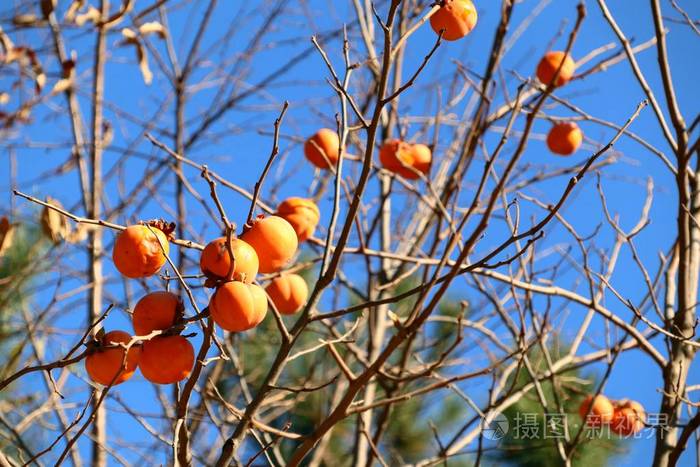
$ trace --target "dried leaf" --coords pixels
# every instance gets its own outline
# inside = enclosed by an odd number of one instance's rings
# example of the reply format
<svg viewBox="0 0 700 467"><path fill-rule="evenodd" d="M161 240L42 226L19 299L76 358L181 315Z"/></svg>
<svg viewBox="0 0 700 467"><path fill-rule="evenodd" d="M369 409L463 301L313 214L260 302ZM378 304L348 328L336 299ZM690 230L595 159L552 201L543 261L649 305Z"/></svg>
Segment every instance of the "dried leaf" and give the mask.
<svg viewBox="0 0 700 467"><path fill-rule="evenodd" d="M76 15L74 21L77 26L83 26L86 22L91 22L96 25L101 19L101 15L100 11L90 5L85 13Z"/></svg>
<svg viewBox="0 0 700 467"><path fill-rule="evenodd" d="M122 34L125 38L120 45L132 45L135 47L140 70L146 85L150 85L152 81L153 76L149 68L148 59L145 48L134 31L128 28L122 28Z"/></svg>
<svg viewBox="0 0 700 467"><path fill-rule="evenodd" d="M44 207L41 214L41 224L42 230L47 237L56 244L58 244L71 234L71 229L65 216L50 208ZM62 208L61 203L57 200L47 196L46 202L57 207Z"/></svg>
<svg viewBox="0 0 700 467"><path fill-rule="evenodd" d="M139 28L139 33L144 36L151 34L158 34L162 39L166 39L166 31L163 25L156 21L149 22L142 24Z"/></svg>
<svg viewBox="0 0 700 467"><path fill-rule="evenodd" d="M125 39L124 43L132 43L132 42L137 40L137 36L135 32L129 28L123 28L121 32L122 32L122 35Z"/></svg>
<svg viewBox="0 0 700 467"><path fill-rule="evenodd" d="M9 221L7 217L3 216L0 220L0 257L2 257L7 250L12 246L15 230L13 225Z"/></svg>
<svg viewBox="0 0 700 467"><path fill-rule="evenodd" d="M20 27L28 27L36 25L39 21L36 15L32 14L20 14L13 17L12 21L15 26Z"/></svg>
<svg viewBox="0 0 700 467"><path fill-rule="evenodd" d="M40 5L40 6L44 19L48 19L51 13L55 10L56 4L56 0L41 0Z"/></svg>
<svg viewBox="0 0 700 467"><path fill-rule="evenodd" d="M14 45L10 38L4 32L0 26L0 46L2 46L3 52L4 55L8 55L14 48ZM5 63L9 63L6 58L5 59Z"/></svg>
<svg viewBox="0 0 700 467"><path fill-rule="evenodd" d="M139 63L139 67L145 83L147 85L151 85L153 75L152 74L149 67L148 60L145 49L140 42L136 44L137 50L137 55Z"/></svg>

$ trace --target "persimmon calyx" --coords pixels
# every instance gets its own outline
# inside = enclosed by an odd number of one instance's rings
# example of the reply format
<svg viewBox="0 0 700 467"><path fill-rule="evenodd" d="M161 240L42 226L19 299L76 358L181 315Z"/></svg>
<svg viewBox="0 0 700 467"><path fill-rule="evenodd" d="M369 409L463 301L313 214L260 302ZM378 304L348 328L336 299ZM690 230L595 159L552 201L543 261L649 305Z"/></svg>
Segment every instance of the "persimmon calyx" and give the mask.
<svg viewBox="0 0 700 467"><path fill-rule="evenodd" d="M165 234L169 241L174 240L174 233L177 227L175 222L168 222L163 219L154 219L147 221L140 221L139 224L146 225L151 227L156 228L161 231Z"/></svg>

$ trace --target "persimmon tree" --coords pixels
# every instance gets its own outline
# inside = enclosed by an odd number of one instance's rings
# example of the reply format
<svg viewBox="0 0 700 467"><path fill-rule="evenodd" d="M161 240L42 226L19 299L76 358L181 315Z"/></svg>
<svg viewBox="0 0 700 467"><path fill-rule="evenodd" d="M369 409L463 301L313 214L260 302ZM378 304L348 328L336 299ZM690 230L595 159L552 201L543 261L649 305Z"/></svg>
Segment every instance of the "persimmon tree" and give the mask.
<svg viewBox="0 0 700 467"><path fill-rule="evenodd" d="M654 437L653 465L669 466L691 457L700 421L692 378L700 264L700 141L697 108L678 97L695 77L673 73L667 35L681 30L686 57L697 55L699 24L678 0L644 2L637 20L649 25L649 36L633 41L605 0L569 5L537 29L549 1L391 0L221 2L217 1L12 0L0 9L0 130L8 205L0 213L0 320L5 367L0 378L0 465L86 464L263 465L435 465L503 460L528 465L587 465L604 460L643 431ZM637 355L644 374L633 383L655 392L654 406L607 390L626 355ZM562 415L559 436L522 439L514 433L525 411L542 431L549 428L548 415ZM612 120L587 109L580 94L588 82L603 83L593 98L624 111ZM663 219L650 217L660 189L674 194ZM615 176L632 159L643 162L630 183ZM637 100L621 105L622 87ZM608 43L594 34L602 29L613 39ZM626 79L604 77L623 69ZM466 44L480 52L465 58Z"/></svg>

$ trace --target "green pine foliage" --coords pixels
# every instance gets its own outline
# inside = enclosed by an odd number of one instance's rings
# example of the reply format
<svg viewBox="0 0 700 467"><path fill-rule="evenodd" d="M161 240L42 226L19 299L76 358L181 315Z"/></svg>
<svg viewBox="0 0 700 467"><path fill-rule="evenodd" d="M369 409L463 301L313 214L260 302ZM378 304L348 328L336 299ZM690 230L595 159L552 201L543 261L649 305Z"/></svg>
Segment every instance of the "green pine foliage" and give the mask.
<svg viewBox="0 0 700 467"><path fill-rule="evenodd" d="M560 406L565 415L564 422L570 441L576 437L583 424L578 412L579 407L585 395L595 391L597 386L594 379L578 370L573 370L558 375L555 386L550 379L542 381L541 387L548 406L547 414L555 414L545 416L540 400L534 388L515 404L503 412L509 423L509 429L506 435L498 444L498 449L490 457L498 462L520 467L532 467L564 465L558 450L556 437L565 427L558 423L545 425L558 417ZM584 427L572 458L572 466L600 466L607 465L610 459L619 449L621 441L604 429L597 430ZM534 371L544 371L547 367L541 348L535 347L528 353ZM521 367L514 378L514 391L532 381L526 368ZM560 358L567 349L556 341L548 349L553 360Z"/></svg>
<svg viewBox="0 0 700 467"><path fill-rule="evenodd" d="M13 234L11 247L4 251L0 259L0 324L5 324L9 314L23 299L23 291L34 273L32 261L39 253L37 250L40 234L37 228L18 226Z"/></svg>
<svg viewBox="0 0 700 467"><path fill-rule="evenodd" d="M11 247L6 250L0 258L0 350L6 363L0 373L0 377L4 377L15 368L16 361L23 348L23 342L17 342L13 339L14 333L9 325L11 318L28 299L26 292L30 285L32 278L38 273L36 258L40 257L45 247L45 243L38 228L20 225L14 233Z"/></svg>
<svg viewBox="0 0 700 467"><path fill-rule="evenodd" d="M38 227L18 226L14 232L11 247L5 250L0 258L0 357L4 363L0 375L1 380L16 371L18 362L27 341L17 339L11 323L13 316L31 299L26 295L33 278L37 274L36 259L41 256L45 246ZM32 446L26 446L26 436L24 441L13 434L15 420L11 412L6 409L34 403L32 397L28 398L18 399L17 392L11 390L0 393L0 416L0 448L10 459L20 459L22 454L32 451ZM36 439L34 436L27 439Z"/></svg>

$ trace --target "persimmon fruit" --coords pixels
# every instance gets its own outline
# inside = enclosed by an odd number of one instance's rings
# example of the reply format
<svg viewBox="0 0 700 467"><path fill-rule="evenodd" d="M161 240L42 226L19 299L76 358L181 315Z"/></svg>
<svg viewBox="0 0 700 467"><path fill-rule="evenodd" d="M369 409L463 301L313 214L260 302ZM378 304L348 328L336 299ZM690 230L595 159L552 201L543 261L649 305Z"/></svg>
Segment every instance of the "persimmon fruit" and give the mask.
<svg viewBox="0 0 700 467"><path fill-rule="evenodd" d="M257 253L259 261L259 272L264 273L270 273L278 271L288 263L295 254L298 244L297 234L291 224L281 217L275 215L267 217L259 217L253 221L251 226L239 237L252 246Z"/></svg>
<svg viewBox="0 0 700 467"><path fill-rule="evenodd" d="M300 310L306 302L308 297L308 287L305 280L299 274L284 273L271 281L269 285L265 289L276 309L282 314L288 315L293 314Z"/></svg>
<svg viewBox="0 0 700 467"><path fill-rule="evenodd" d="M427 174L429 170L432 158L432 154L428 146L421 144L411 144L397 139L393 139L384 143L380 149L380 161L385 169L400 175L404 178L414 180L419 178L419 173Z"/></svg>
<svg viewBox="0 0 700 467"><path fill-rule="evenodd" d="M117 385L131 378L138 366L141 354L141 349L137 346L130 347L127 354L125 347L108 347L114 344L126 344L130 341L132 336L126 332L118 330L105 333L101 338L96 349L85 358L85 368L91 380L102 385L107 386L114 380L113 385ZM126 352L126 361L124 358Z"/></svg>
<svg viewBox="0 0 700 467"><path fill-rule="evenodd" d="M155 330L166 330L173 326L178 318L182 315L183 309L183 304L180 298L176 294L166 291L157 291L148 294L141 298L134 307L132 318L133 327L137 335L146 335Z"/></svg>
<svg viewBox="0 0 700 467"><path fill-rule="evenodd" d="M151 276L158 272L166 261L166 256L169 252L169 246L168 239L165 233L157 227L142 225L131 225L118 234L114 244L112 256L115 265L121 274L130 278L139 278Z"/></svg>
<svg viewBox="0 0 700 467"><path fill-rule="evenodd" d="M207 244L200 257L200 267L202 271L207 277L215 279L228 279L228 275L231 265L231 259L227 243L227 237L220 237ZM232 238L231 243L231 248L234 258L234 267L232 279L237 280L241 280L249 283L253 281L258 272L259 266L259 261L258 256L254 248L246 242L237 238Z"/></svg>
<svg viewBox="0 0 700 467"><path fill-rule="evenodd" d="M320 219L320 212L318 207L314 201L310 199L297 197L291 197L286 199L278 206L276 215L286 220L293 228L296 233L299 242L303 242L312 236Z"/></svg>
<svg viewBox="0 0 700 467"><path fill-rule="evenodd" d="M579 408L579 413L589 427L598 427L611 422L614 414L614 407L610 400L605 396L600 394L594 397L592 395L588 395L582 402Z"/></svg>
<svg viewBox="0 0 700 467"><path fill-rule="evenodd" d="M195 359L195 353L192 344L184 337L180 335L171 335L169 336L157 336L143 344L139 366L144 377L151 382L159 384L172 384L187 378L191 372Z"/></svg>
<svg viewBox="0 0 700 467"><path fill-rule="evenodd" d="M432 160L432 153L430 149L427 145L421 144L413 144L412 147L413 163L413 167L420 172L424 174L428 174Z"/></svg>
<svg viewBox="0 0 700 467"><path fill-rule="evenodd" d="M633 435L642 430L645 426L646 413L642 405L635 401L627 400L618 401L615 406L613 418L610 424L610 430L618 435L627 436Z"/></svg>
<svg viewBox="0 0 700 467"><path fill-rule="evenodd" d="M304 153L307 159L315 166L322 169L328 169L336 164L339 157L340 147L340 143L338 135L334 130L323 128L307 139L304 145Z"/></svg>
<svg viewBox="0 0 700 467"><path fill-rule="evenodd" d="M546 139L547 145L551 152L560 155L570 155L577 151L581 144L583 139L583 133L576 123L572 122L563 122L553 125L548 134Z"/></svg>
<svg viewBox="0 0 700 467"><path fill-rule="evenodd" d="M253 328L263 321L267 312L267 298L262 288L255 284L249 284L238 281L230 281L219 286L210 300L209 309L211 316L217 325L230 332L242 332Z"/></svg>
<svg viewBox="0 0 700 467"><path fill-rule="evenodd" d="M538 64L536 71L537 77L542 84L549 85L553 80L557 69L561 66L560 72L555 84L556 87L562 86L570 81L575 71L575 63L569 54L562 51L550 51L544 55Z"/></svg>
<svg viewBox="0 0 700 467"><path fill-rule="evenodd" d="M471 0L443 0L438 2L440 7L430 18L430 23L433 30L438 34L444 30L442 38L448 41L454 41L460 39L470 33L477 23L478 16L475 6Z"/></svg>

